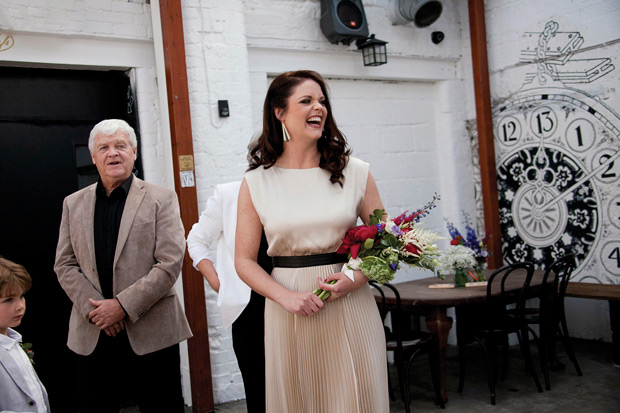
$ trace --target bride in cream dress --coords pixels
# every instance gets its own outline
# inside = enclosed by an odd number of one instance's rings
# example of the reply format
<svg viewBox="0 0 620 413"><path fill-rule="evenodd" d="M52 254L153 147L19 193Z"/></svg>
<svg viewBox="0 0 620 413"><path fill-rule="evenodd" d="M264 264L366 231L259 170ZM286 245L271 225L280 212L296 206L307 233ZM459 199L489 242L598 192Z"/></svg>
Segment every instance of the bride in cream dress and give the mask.
<svg viewBox="0 0 620 413"><path fill-rule="evenodd" d="M265 308L266 412L367 413L389 412L385 341L383 326L367 278L359 271L342 273L345 257L334 254L347 230L355 225L359 216L365 221L374 210L383 206L368 164L349 155L345 139L333 119L325 83L318 73L309 71L285 72L274 79L265 98L263 132L250 151L250 167L242 183L239 196L236 244L236 269L241 278L256 291L267 298ZM255 262L263 228L269 244L268 254L275 260L271 277ZM311 292L318 287L331 291L331 296L325 303Z"/></svg>

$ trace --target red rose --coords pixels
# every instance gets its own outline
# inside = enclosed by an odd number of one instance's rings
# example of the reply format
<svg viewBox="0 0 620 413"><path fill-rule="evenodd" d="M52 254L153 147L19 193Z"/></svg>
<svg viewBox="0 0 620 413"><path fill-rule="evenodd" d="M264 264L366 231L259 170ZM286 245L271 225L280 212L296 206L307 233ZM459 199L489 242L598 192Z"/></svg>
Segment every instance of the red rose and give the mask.
<svg viewBox="0 0 620 413"><path fill-rule="evenodd" d="M358 243L353 245L350 247L350 252L351 256L353 259L357 259L361 246L361 245L362 244Z"/></svg>
<svg viewBox="0 0 620 413"><path fill-rule="evenodd" d="M451 245L459 245L459 240L455 238L456 239L452 239L450 242Z"/></svg>
<svg viewBox="0 0 620 413"><path fill-rule="evenodd" d="M403 248L408 252L417 255L419 255L421 251L420 250L419 248L414 245L410 244L408 244Z"/></svg>
<svg viewBox="0 0 620 413"><path fill-rule="evenodd" d="M349 252L350 246L346 245L344 243L340 245L336 252L338 254L345 254Z"/></svg>
<svg viewBox="0 0 620 413"><path fill-rule="evenodd" d="M348 230L344 238L342 238L342 243L336 253L343 254L350 252L352 258L356 259L361 248L361 244L368 239L373 239L379 230L374 226L361 225Z"/></svg>
<svg viewBox="0 0 620 413"><path fill-rule="evenodd" d="M355 235L355 239L362 242L365 241L370 238L374 238L379 230L374 226L358 226Z"/></svg>

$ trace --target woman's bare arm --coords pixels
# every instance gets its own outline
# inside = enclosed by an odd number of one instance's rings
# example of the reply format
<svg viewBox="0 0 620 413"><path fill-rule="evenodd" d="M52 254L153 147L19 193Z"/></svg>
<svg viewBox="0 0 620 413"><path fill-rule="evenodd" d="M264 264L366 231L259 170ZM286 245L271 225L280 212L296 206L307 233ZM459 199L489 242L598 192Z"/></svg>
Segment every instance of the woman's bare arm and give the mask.
<svg viewBox="0 0 620 413"><path fill-rule="evenodd" d="M276 302L290 312L302 316L309 316L319 311L325 305L313 292L294 292L284 287L267 274L257 263L257 257L262 230L262 225L252 202L247 183L244 178L241 187L238 202L238 210L235 251L235 264L236 270L241 279L255 291L264 296Z"/></svg>

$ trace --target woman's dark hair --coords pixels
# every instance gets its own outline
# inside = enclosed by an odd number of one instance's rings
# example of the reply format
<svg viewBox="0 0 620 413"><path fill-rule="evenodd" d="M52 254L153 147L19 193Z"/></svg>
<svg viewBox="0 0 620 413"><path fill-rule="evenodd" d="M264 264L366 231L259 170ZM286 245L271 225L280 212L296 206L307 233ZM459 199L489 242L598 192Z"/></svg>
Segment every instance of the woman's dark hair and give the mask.
<svg viewBox="0 0 620 413"><path fill-rule="evenodd" d="M262 166L268 169L275 164L278 157L282 154L284 142L281 123L275 115L275 108L287 110L288 100L298 85L307 80L313 80L319 85L325 98L324 104L328 112L323 133L317 144L317 148L320 154L320 161L319 166L331 173L330 182L339 183L342 187L344 179L343 171L347 164L350 151L344 136L337 126L333 117L326 84L319 73L312 71L302 70L282 73L273 80L268 90L263 107L263 129L257 140L250 145L248 158L249 164L248 170L252 170Z"/></svg>

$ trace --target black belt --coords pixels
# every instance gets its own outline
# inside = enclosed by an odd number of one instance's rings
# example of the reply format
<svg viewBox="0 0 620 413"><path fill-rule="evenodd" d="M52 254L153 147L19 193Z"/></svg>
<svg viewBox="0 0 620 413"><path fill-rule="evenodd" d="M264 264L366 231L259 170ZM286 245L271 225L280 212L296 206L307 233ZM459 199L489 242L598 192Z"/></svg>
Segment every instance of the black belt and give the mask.
<svg viewBox="0 0 620 413"><path fill-rule="evenodd" d="M273 265L274 267L287 268L296 268L318 266L334 264L340 263L344 263L348 261L347 255L334 253L323 254L300 256L280 256L272 257Z"/></svg>

